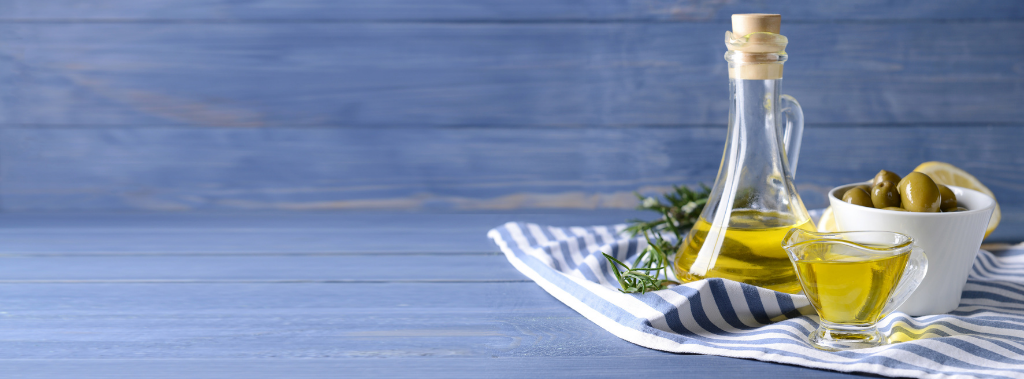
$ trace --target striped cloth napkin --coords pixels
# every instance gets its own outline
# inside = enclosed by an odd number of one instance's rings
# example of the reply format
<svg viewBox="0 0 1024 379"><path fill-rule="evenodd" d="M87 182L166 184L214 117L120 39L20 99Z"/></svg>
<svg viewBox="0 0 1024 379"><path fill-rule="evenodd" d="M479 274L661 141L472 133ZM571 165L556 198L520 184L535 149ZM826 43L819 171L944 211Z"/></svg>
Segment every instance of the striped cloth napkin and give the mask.
<svg viewBox="0 0 1024 379"><path fill-rule="evenodd" d="M841 352L828 352L814 349L806 338L818 325L818 318L804 296L787 294L723 279L707 279L645 294L622 294L602 251L630 263L646 246L646 241L623 234L625 225L582 227L556 227L510 222L489 231L488 235L500 248L515 267L553 296L601 327L624 340L649 348L671 352L703 354L752 359L847 372L856 372L905 377L953 377L1024 378L1024 246L1011 246L997 255L981 249L970 276L959 307L949 314L915 317L897 312L880 321L879 327L894 343L881 347Z"/></svg>

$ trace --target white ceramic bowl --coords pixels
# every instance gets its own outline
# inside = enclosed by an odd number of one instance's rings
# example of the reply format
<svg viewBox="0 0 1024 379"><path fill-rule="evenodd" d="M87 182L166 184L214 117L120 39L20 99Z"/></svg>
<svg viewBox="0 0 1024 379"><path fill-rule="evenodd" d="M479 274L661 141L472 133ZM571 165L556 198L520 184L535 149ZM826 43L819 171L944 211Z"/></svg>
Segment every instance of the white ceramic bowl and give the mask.
<svg viewBox="0 0 1024 379"><path fill-rule="evenodd" d="M915 239L915 245L923 248L929 263L928 273L919 287L909 299L896 310L914 316L947 313L958 306L967 277L977 255L995 204L993 199L977 191L955 186L947 186L955 193L959 205L969 210L960 212L934 213L889 211L850 204L842 201L841 197L848 189L864 183L854 183L833 188L829 193L829 199L840 231L888 231L906 234Z"/></svg>

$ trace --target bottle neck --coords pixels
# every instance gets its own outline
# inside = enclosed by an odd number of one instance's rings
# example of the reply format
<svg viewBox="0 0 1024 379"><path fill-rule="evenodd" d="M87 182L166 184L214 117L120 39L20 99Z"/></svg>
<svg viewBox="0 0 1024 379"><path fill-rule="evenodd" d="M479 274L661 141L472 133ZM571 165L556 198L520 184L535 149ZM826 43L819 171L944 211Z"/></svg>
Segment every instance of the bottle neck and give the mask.
<svg viewBox="0 0 1024 379"><path fill-rule="evenodd" d="M749 80L767 80L782 79L783 64L788 58L785 48L789 41L784 35L762 32L754 33L744 36L738 36L726 31L726 45L729 51L725 54L725 58L729 64L729 78Z"/></svg>
<svg viewBox="0 0 1024 379"><path fill-rule="evenodd" d="M782 79L760 80L730 79L730 110L729 125L723 157L712 193L701 216L710 222L725 222L734 209L745 209L767 212L780 212L803 220L805 212L793 186L784 154L782 129L776 126L780 115L779 102Z"/></svg>
<svg viewBox="0 0 1024 379"><path fill-rule="evenodd" d="M787 176L785 162L782 129L778 127L780 112L779 103L782 79L762 80L730 79L730 113L727 139L734 143L727 144L725 155L727 160L732 161L727 167L731 170L736 170L735 174L752 178L750 185L774 181L769 179ZM752 166L759 167L755 172L740 173L739 168Z"/></svg>
<svg viewBox="0 0 1024 379"><path fill-rule="evenodd" d="M783 75L783 64L788 56L784 53L780 54L772 53L746 53L735 51L728 51L725 57L729 65L729 75L730 79L752 80L775 80L782 79Z"/></svg>
<svg viewBox="0 0 1024 379"><path fill-rule="evenodd" d="M730 112L728 138L740 142L730 148L741 148L737 155L738 167L746 166L742 161L751 160L764 167L759 174L784 175L785 164L782 152L784 150L782 130L778 125L780 114L779 103L782 79L762 80L730 79Z"/></svg>

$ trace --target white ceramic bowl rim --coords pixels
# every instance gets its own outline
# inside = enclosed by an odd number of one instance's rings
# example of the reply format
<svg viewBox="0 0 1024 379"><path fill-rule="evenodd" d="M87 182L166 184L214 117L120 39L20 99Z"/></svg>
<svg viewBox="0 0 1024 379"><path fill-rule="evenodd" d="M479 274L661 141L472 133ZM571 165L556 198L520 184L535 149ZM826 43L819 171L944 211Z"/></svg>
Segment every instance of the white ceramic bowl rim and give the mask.
<svg viewBox="0 0 1024 379"><path fill-rule="evenodd" d="M958 212L899 212L902 216L917 217L939 217L955 215L964 215L987 211L995 207L995 201L990 197L978 191L962 187L947 185L957 195L958 201L962 195L966 195L971 198L972 202L976 199L981 200L984 205L980 207L975 207L966 211ZM836 187L829 191L828 197L833 197L841 201L841 197L837 196L839 190L844 189L843 193L850 188L864 184L870 184L870 182L862 182L858 183L852 183ZM886 212L884 213L895 212L875 208L862 207L861 211L872 212ZM964 200L968 200L965 196Z"/></svg>

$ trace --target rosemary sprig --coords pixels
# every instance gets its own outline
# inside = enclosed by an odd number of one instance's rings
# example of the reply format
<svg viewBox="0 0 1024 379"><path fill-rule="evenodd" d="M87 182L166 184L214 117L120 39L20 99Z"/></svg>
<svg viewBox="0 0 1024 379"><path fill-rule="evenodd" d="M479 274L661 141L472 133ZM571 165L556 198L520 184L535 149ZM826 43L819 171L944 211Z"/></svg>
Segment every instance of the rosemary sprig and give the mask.
<svg viewBox="0 0 1024 379"><path fill-rule="evenodd" d="M649 244L638 256L631 267L607 254L603 254L610 263L623 293L644 293L665 288L669 285L678 283L667 279L670 263L669 256L675 253L683 241L683 236L696 222L706 203L710 192L708 187L701 185L702 189L699 193L685 187L673 186L673 191L664 195L669 204L665 204L655 198L637 195L642 202L638 209L655 211L662 214L661 218L653 221L631 220L632 225L626 228L633 236L643 233ZM662 231L670 231L676 236L674 244L662 238ZM648 232L654 235L653 242Z"/></svg>
<svg viewBox="0 0 1024 379"><path fill-rule="evenodd" d="M668 280L668 268L670 264L666 250L672 247L670 243L656 235L654 243L645 230L644 235L648 242L648 246L639 254L632 266L630 266L607 254L603 253L613 268L613 272L620 285L622 293L640 293L667 288L671 284L680 284L677 282ZM663 274L665 279L661 279Z"/></svg>
<svg viewBox="0 0 1024 379"><path fill-rule="evenodd" d="M663 194L668 203L668 205L653 197L644 197L637 193L636 195L642 203L637 209L654 211L662 214L662 218L652 221L646 221L634 219L629 221L633 224L625 229L635 236L645 231L660 232L666 230L672 231L676 238L677 244L681 243L682 234L695 224L708 199L711 189L701 183L701 192L694 191L684 186L673 186L673 191Z"/></svg>

